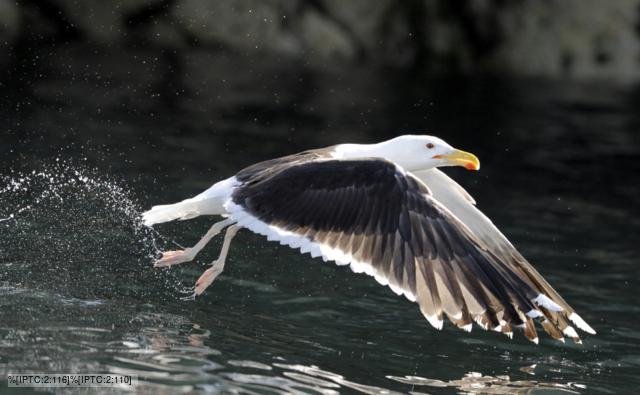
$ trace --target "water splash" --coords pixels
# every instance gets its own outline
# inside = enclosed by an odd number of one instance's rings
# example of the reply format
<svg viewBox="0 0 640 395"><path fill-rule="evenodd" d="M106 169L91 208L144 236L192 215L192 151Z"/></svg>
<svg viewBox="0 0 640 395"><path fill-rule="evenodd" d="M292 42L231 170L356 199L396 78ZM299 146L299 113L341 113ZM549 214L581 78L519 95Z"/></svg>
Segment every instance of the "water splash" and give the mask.
<svg viewBox="0 0 640 395"><path fill-rule="evenodd" d="M61 288L70 290L72 295L82 297L97 297L116 292L129 294L141 291L140 281L164 278L173 289L179 287L176 280L170 276L160 276L148 267L150 260L157 255L159 250L172 242L142 224L140 216L141 206L125 183L96 169L59 159L36 170L25 171L11 169L8 175L0 176L0 261L0 280L30 288L51 287L57 291Z"/></svg>
<svg viewBox="0 0 640 395"><path fill-rule="evenodd" d="M15 218L19 215L34 209L38 205L43 204L52 199L61 204L70 199L78 199L82 197L99 196L103 203L114 211L122 214L135 222L138 216L139 206L133 200L130 195L118 182L94 169L64 161L57 158L55 162L44 166L39 170L33 170L29 173L20 172L12 169L9 175L5 175L0 178L4 186L0 188L0 197L5 205L2 209L6 211L15 208L7 217L0 219L4 221ZM23 197L32 196L31 202L24 204ZM140 231L141 227L138 220L135 229Z"/></svg>

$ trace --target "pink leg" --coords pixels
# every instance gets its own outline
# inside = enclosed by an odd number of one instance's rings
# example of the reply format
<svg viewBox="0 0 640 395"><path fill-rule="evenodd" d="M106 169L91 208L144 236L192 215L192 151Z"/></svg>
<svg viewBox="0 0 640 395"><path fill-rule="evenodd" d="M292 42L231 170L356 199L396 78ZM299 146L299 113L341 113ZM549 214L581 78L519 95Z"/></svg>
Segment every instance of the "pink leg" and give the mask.
<svg viewBox="0 0 640 395"><path fill-rule="evenodd" d="M212 263L213 266L205 271L196 282L194 289L195 295L201 295L207 287L209 287L214 280L221 274L224 268L226 258L230 245L232 239L240 228L238 225L232 225L227 229L219 258Z"/></svg>
<svg viewBox="0 0 640 395"><path fill-rule="evenodd" d="M231 219L227 219L222 221L215 223L195 246L181 250L164 252L161 258L154 262L154 267L166 267L185 262L188 262L194 259L198 252L215 236L227 226L233 223Z"/></svg>
<svg viewBox="0 0 640 395"><path fill-rule="evenodd" d="M188 248L184 250L167 251L163 252L161 258L154 262L154 267L166 267L185 262L191 261L194 257L195 254L192 255L190 252L191 248Z"/></svg>

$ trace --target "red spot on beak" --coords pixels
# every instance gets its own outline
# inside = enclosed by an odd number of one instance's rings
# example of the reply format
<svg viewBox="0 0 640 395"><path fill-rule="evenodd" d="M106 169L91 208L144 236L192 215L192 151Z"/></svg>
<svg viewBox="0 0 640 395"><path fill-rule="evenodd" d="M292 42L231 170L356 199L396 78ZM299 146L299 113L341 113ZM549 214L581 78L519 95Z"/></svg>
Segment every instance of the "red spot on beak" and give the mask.
<svg viewBox="0 0 640 395"><path fill-rule="evenodd" d="M466 165L465 163L465 168L468 170L478 170L478 169L475 164L471 163L467 163Z"/></svg>

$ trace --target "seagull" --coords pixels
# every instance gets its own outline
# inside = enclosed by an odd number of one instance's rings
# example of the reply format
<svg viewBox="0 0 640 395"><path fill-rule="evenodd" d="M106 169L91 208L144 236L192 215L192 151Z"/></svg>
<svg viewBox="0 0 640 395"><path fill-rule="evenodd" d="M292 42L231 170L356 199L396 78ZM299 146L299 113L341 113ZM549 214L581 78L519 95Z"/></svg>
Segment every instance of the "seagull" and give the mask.
<svg viewBox="0 0 640 395"><path fill-rule="evenodd" d="M312 256L341 265L349 265L354 272L369 274L378 282L419 305L420 311L433 327L442 329L445 317L460 329L470 332L474 321L481 328L503 333L512 338L514 329L522 330L526 338L538 344L535 321L553 338L564 342L565 336L582 343L572 324L591 335L596 333L551 286L477 207L473 198L457 183L437 168L449 166L461 166L470 170L479 170L480 164L476 155L454 148L440 138L423 135L404 135L376 144L340 144L256 163L223 180L196 196L174 204L154 206L142 216L145 225L149 226L174 220L184 220L203 215L222 216L193 247L177 251L167 251L154 263L154 267L166 267L193 260L207 243L226 228L220 255L195 283L194 296L199 295L222 273L232 239L240 229L244 228Z"/></svg>

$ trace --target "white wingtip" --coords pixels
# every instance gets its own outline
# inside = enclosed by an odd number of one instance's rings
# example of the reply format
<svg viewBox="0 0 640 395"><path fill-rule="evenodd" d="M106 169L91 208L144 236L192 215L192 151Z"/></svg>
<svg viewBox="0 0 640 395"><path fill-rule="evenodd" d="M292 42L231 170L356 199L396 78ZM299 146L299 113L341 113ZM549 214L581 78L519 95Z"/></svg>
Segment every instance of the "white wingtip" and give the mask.
<svg viewBox="0 0 640 395"><path fill-rule="evenodd" d="M402 295L404 291L398 286L394 284L390 283L388 283L389 288L396 294L398 295Z"/></svg>
<svg viewBox="0 0 640 395"><path fill-rule="evenodd" d="M479 316L474 317L474 321L483 329L486 330L488 329L488 325L482 322L482 316L478 315Z"/></svg>
<svg viewBox="0 0 640 395"><path fill-rule="evenodd" d="M383 275L379 273L377 273L374 277L377 282L381 285L383 286L387 286L389 284L387 278Z"/></svg>
<svg viewBox="0 0 640 395"><path fill-rule="evenodd" d="M416 296L412 293L408 291L405 291L404 294L407 299L412 302L416 302Z"/></svg>
<svg viewBox="0 0 640 395"><path fill-rule="evenodd" d="M436 315L431 316L426 314L424 314L425 317L432 326L438 330L441 330L443 327L443 320L439 319L438 318Z"/></svg>
<svg viewBox="0 0 640 395"><path fill-rule="evenodd" d="M472 324L470 323L468 324L463 326L460 328L467 332L471 332L472 330Z"/></svg>
<svg viewBox="0 0 640 395"><path fill-rule="evenodd" d="M558 312L563 310L563 308L557 304L545 295L544 294L540 294L535 298L534 297L533 302L540 306L541 306L551 311L553 311Z"/></svg>
<svg viewBox="0 0 640 395"><path fill-rule="evenodd" d="M568 318L580 329L590 334L595 335L596 331L585 322L578 314L574 312L574 313L570 314Z"/></svg>
<svg viewBox="0 0 640 395"><path fill-rule="evenodd" d="M572 338L578 338L579 336L575 330L572 326L568 326L562 331L565 336Z"/></svg>

